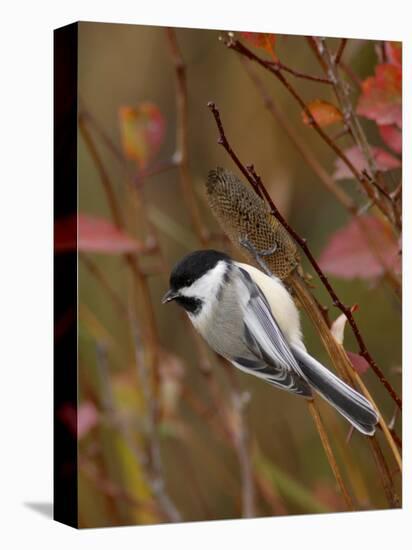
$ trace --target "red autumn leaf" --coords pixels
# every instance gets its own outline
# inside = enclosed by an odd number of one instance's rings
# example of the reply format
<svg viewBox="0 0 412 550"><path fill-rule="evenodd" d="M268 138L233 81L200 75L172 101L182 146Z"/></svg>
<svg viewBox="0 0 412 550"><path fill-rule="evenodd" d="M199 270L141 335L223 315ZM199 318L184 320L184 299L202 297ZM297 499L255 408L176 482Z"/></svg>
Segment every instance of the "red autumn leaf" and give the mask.
<svg viewBox="0 0 412 550"><path fill-rule="evenodd" d="M121 107L119 111L121 135L124 153L126 157L137 162L137 163L142 170L157 153L164 139L165 131L165 119L157 106L149 102L142 102L136 107Z"/></svg>
<svg viewBox="0 0 412 550"><path fill-rule="evenodd" d="M359 354L348 351L346 352L351 362L353 367L358 374L363 374L369 367L369 365L367 361L360 355Z"/></svg>
<svg viewBox="0 0 412 550"><path fill-rule="evenodd" d="M378 170L383 172L395 169L401 166L400 160L384 150L377 147L370 147L371 153L373 154ZM354 166L360 172L368 168L367 163L362 152L358 146L354 146L343 151L347 157ZM352 173L345 163L338 157L335 162L335 170L333 176L336 179L350 179L354 177Z"/></svg>
<svg viewBox="0 0 412 550"><path fill-rule="evenodd" d="M371 279L382 275L384 271L383 265L388 269L395 269L398 273L400 269L400 262L399 247L396 239L383 222L371 215L365 215L359 218L351 220L347 225L334 233L329 240L319 259L319 264L322 270L331 275L345 279L359 278ZM361 223L363 228L359 228Z"/></svg>
<svg viewBox="0 0 412 550"><path fill-rule="evenodd" d="M276 35L268 33L244 32L239 33L244 39L255 47L264 49L270 53L271 55L275 56L274 50L274 46L276 41Z"/></svg>
<svg viewBox="0 0 412 550"><path fill-rule="evenodd" d="M106 219L86 214L78 214L78 250L84 252L106 253L111 254L134 253L143 252L145 249L144 245Z"/></svg>
<svg viewBox="0 0 412 550"><path fill-rule="evenodd" d="M307 108L308 108L311 114L320 127L325 127L330 125L341 121L343 117L341 112L336 106L326 101L320 99L316 99L307 104ZM310 125L311 121L306 112L304 110L302 113L302 119L305 124Z"/></svg>
<svg viewBox="0 0 412 550"><path fill-rule="evenodd" d="M376 65L375 72L375 76L370 77L362 82L362 92L358 102L357 110L358 114L374 120L380 125L395 124L399 127L402 127L402 70L400 66L389 63Z"/></svg>
<svg viewBox="0 0 412 550"><path fill-rule="evenodd" d="M402 42L386 41L385 44L385 50L388 61L392 64L398 65L400 68L402 65Z"/></svg>
<svg viewBox="0 0 412 550"><path fill-rule="evenodd" d="M380 135L385 144L395 152L401 154L402 152L402 130L397 127L398 126L392 125L379 125L379 131Z"/></svg>

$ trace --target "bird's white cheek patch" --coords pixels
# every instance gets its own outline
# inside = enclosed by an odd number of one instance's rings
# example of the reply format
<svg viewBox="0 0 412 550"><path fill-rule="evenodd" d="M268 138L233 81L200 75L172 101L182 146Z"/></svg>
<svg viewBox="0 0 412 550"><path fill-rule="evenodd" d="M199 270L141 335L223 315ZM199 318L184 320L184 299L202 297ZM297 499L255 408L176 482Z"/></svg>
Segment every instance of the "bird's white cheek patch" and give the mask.
<svg viewBox="0 0 412 550"><path fill-rule="evenodd" d="M189 287L182 288L180 292L185 296L199 299L203 302L201 310L196 315L188 314L195 327L199 330L207 323L212 313L214 307L216 303L220 287L224 280L224 275L227 268L225 262L221 261L216 264L216 266L206 273L196 281Z"/></svg>
<svg viewBox="0 0 412 550"><path fill-rule="evenodd" d="M225 263L221 261L216 266L194 282L191 286L180 289L180 293L185 296L197 298L205 302L212 300L215 298L223 281L224 274L226 269Z"/></svg>

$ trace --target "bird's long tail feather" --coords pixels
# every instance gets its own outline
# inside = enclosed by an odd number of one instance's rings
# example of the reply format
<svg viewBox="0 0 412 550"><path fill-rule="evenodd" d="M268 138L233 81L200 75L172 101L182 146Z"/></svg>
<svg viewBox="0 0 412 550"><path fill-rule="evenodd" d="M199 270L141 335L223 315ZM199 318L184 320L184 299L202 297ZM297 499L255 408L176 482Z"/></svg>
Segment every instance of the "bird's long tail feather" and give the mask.
<svg viewBox="0 0 412 550"><path fill-rule="evenodd" d="M302 349L294 346L292 348L294 356L298 362L304 376L310 385L314 389L339 412L357 429L364 434L369 435L373 435L378 421L378 415L368 400L336 376Z"/></svg>

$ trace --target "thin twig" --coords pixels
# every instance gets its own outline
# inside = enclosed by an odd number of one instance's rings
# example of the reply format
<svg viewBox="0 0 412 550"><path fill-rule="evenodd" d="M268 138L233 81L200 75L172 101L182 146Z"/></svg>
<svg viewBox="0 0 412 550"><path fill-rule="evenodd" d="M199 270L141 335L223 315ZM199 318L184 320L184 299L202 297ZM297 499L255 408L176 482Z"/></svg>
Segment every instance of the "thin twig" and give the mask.
<svg viewBox="0 0 412 550"><path fill-rule="evenodd" d="M233 409L237 415L237 428L233 435L238 456L240 466L242 494L242 517L247 518L255 517L255 488L252 464L250 453L249 435L245 427L245 423L243 417L245 407L249 399L249 394L236 391L232 393L232 401Z"/></svg>
<svg viewBox="0 0 412 550"><path fill-rule="evenodd" d="M138 187L142 187L147 178L163 173L172 169L178 167L179 163L177 160L177 156L173 155L172 159L161 161L145 170L141 171L134 175L133 180L134 184Z"/></svg>
<svg viewBox="0 0 412 550"><path fill-rule="evenodd" d="M311 81L328 84L332 84L332 82L327 78L316 76L311 75L298 71L287 66L279 61L272 62L268 61L264 62L269 66L275 67L276 69L287 72L298 78L306 79Z"/></svg>
<svg viewBox="0 0 412 550"><path fill-rule="evenodd" d="M78 121L80 132L83 137L94 162L99 173L101 182L103 186L109 206L115 224L120 228L124 228L123 220L123 216L116 197L114 190L107 172L85 122L84 117L80 116Z"/></svg>
<svg viewBox="0 0 412 550"><path fill-rule="evenodd" d="M157 499L162 508L172 522L178 522L182 520L180 513L166 490L166 485L164 479L163 468L159 441L157 431L157 424L158 404L157 397L152 390L149 377L142 359L142 343L138 329L136 320L131 312L130 319L130 324L133 331L135 346L135 360L138 374L141 385L147 413L146 417L147 425L147 435L149 442L150 453L151 481L152 488Z"/></svg>
<svg viewBox="0 0 412 550"><path fill-rule="evenodd" d="M356 90L360 90L362 86L362 82L358 75L357 75L349 65L342 60L340 62L340 67L342 70L347 76L351 81Z"/></svg>
<svg viewBox="0 0 412 550"><path fill-rule="evenodd" d="M320 55L314 38L313 36L306 36L306 39L308 43L314 54L318 60L324 71L326 71L326 65L324 61Z"/></svg>
<svg viewBox="0 0 412 550"><path fill-rule="evenodd" d="M346 38L342 38L340 42L339 47L336 54L334 58L334 62L336 66L338 66L341 60L341 58L348 41Z"/></svg>
<svg viewBox="0 0 412 550"><path fill-rule="evenodd" d="M100 138L102 142L106 147L119 162L120 164L125 165L125 158L121 150L110 137L109 137L95 117L86 107L85 103L80 98L79 103L80 105L79 120L90 125L90 126L94 128L95 132Z"/></svg>
<svg viewBox="0 0 412 550"><path fill-rule="evenodd" d="M183 390L182 396L195 414L199 416L204 422L208 423L213 433L221 440L228 442L232 444L233 442L230 436L231 435L223 424L214 406L208 406L201 402L198 395L186 385ZM260 495L272 509L275 515L282 515L286 514L286 510L280 499L279 495L275 494L272 488L267 485L259 472L255 470L252 473L255 486ZM224 481L228 481L227 475L224 473ZM246 467L243 472L248 472L250 468ZM249 455L249 446L246 447ZM247 508L250 508L249 503ZM248 492L250 495L250 488Z"/></svg>
<svg viewBox="0 0 412 550"><path fill-rule="evenodd" d="M353 502L342 477L333 452L325 429L316 404L314 400L308 400L308 407L318 431L325 453L341 492L347 506L348 510L354 510Z"/></svg>
<svg viewBox="0 0 412 550"><path fill-rule="evenodd" d="M395 442L391 432L388 427L385 421L384 422L381 414L379 423L382 429L384 435L390 447L399 469L402 471L402 459L399 452L398 448ZM365 396L375 408L377 410L379 410L374 400L366 386L361 378L357 372L353 368L349 373L349 374L353 381L357 383L360 388Z"/></svg>
<svg viewBox="0 0 412 550"><path fill-rule="evenodd" d="M233 421L229 421L228 415L226 410L222 405L224 399L213 375L214 371L209 363L208 358L204 356L205 350L199 341L200 365L201 371L206 381L213 402L214 412L218 417L219 421L218 426L220 434L234 447L240 467L242 499L242 517L255 517L255 498L254 475L250 453L249 434L244 415L244 409L247 402L247 396L239 391L232 369L228 371L226 361L220 356L216 354L216 359L228 375L230 390L232 407L230 417ZM206 416L211 420L209 415Z"/></svg>
<svg viewBox="0 0 412 550"><path fill-rule="evenodd" d="M345 127L344 127L335 134L332 137L333 141L335 141L335 142L342 138L347 136L349 132L347 128Z"/></svg>
<svg viewBox="0 0 412 550"><path fill-rule="evenodd" d="M193 184L189 171L188 160L188 107L186 77L186 71L185 67L176 38L175 31L171 28L167 28L166 31L170 52L175 70L176 92L177 119L176 142L176 151L174 158L179 168L180 180L182 192L191 220L192 225L196 233L199 237L204 246L207 238L207 232L202 222L194 191Z"/></svg>
<svg viewBox="0 0 412 550"><path fill-rule="evenodd" d="M394 490L394 484L392 475L387 465L382 452L375 438L371 438L371 444L374 456L377 466L381 473L380 478L383 482L383 488L387 499L391 506L392 507L400 507L400 502L399 498Z"/></svg>
<svg viewBox="0 0 412 550"><path fill-rule="evenodd" d="M127 319L128 315L127 308L118 294L113 288L107 279L105 275L98 266L88 255L84 254L79 254L79 258L80 260L101 285L111 299L117 310L122 319Z"/></svg>
<svg viewBox="0 0 412 550"><path fill-rule="evenodd" d="M357 456L352 451L354 450L347 443L345 439L345 427L338 421L335 415L331 429L333 436L333 440L336 446L336 452L339 458L343 468L351 481L351 486L355 502L359 505L361 509L370 508L371 502L371 493L375 493L367 485L365 477L361 467L362 466ZM352 424L350 430L354 430ZM377 438L368 438L368 440L373 439ZM332 412L329 408L328 411ZM388 499L389 506L390 504Z"/></svg>
<svg viewBox="0 0 412 550"><path fill-rule="evenodd" d="M387 53L385 45L385 41L382 40L378 42L378 50L380 54L380 62L383 63L387 63L388 59Z"/></svg>
<svg viewBox="0 0 412 550"><path fill-rule="evenodd" d="M364 188L369 194L366 183L367 179L369 184L373 184L380 189L376 182L378 175L378 170L376 162L358 117L355 112L349 93L347 84L340 78L337 64L328 48L324 38L314 39L320 57L324 60L326 68L325 73L332 82L337 97L343 114L345 123L350 130L367 163L372 178L368 179L364 173L362 182ZM376 202L379 207L392 223L396 223L397 228L400 229L398 220L394 216L392 201L390 197L387 198L389 202L390 210L387 203L382 202L380 197L375 195Z"/></svg>
<svg viewBox="0 0 412 550"><path fill-rule="evenodd" d="M345 122L348 124L352 131L357 143L361 150L367 162L371 174L374 180L376 178L377 168L375 160L373 156L359 120L354 111L353 106L348 93L348 87L340 78L336 61L333 58L327 46L325 38L314 38L314 42L320 57L324 60L325 72L331 80L343 114Z"/></svg>
<svg viewBox="0 0 412 550"><path fill-rule="evenodd" d="M141 188L143 184L144 178L169 169L175 165L174 160L164 162L161 166L157 165L151 169L153 171L141 172L136 176L135 171L130 169L126 161L121 152L112 141L104 132L97 121L84 106L83 110L79 118L79 128L98 170L115 224L120 228L126 227L125 214L121 211L114 188L99 154L98 150L86 123L91 124L97 134L104 143L120 162L127 178L128 186L129 191L133 191L135 193L133 198L140 204L140 216L144 224L148 229L149 236L147 240L148 244L148 252L162 252L158 246L159 240L157 237L157 232L147 213L147 210ZM131 254L125 257L128 262L136 263Z"/></svg>
<svg viewBox="0 0 412 550"><path fill-rule="evenodd" d="M230 422L228 415L225 416L226 428L230 436L230 440L234 446L237 456L240 468L242 496L242 517L249 518L256 516L255 490L255 476L253 470L253 466L251 448L252 443L245 417L245 409L250 400L250 396L249 392L242 392L239 388L238 381L234 371L226 360L222 356L217 356L218 361L227 376L231 398L232 408L231 406Z"/></svg>
<svg viewBox="0 0 412 550"><path fill-rule="evenodd" d="M371 182L373 186L374 185L379 192L380 193L389 201L392 202L393 200L392 196L375 180L370 179Z"/></svg>
<svg viewBox="0 0 412 550"><path fill-rule="evenodd" d="M141 187L148 178L170 170L178 166L177 155L175 154L169 159L160 161L144 170L141 170L136 173L128 167L125 157L121 150L105 132L98 121L92 113L86 109L86 106L82 102L82 109L78 118L92 126L102 142L106 147L118 161L127 174L128 178L135 183L136 187Z"/></svg>
<svg viewBox="0 0 412 550"><path fill-rule="evenodd" d="M80 471L90 479L96 486L99 491L111 498L120 500L132 506L149 513L158 515L158 511L153 503L138 499L130 494L125 490L103 475L97 470L96 465L89 460L79 455L79 465Z"/></svg>

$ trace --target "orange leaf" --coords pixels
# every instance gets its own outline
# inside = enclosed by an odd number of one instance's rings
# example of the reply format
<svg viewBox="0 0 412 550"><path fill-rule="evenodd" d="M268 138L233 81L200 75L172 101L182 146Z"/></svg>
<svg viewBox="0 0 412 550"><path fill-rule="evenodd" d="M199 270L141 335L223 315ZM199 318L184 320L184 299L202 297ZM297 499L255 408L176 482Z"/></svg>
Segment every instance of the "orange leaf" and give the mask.
<svg viewBox="0 0 412 550"><path fill-rule="evenodd" d="M152 103L148 102L142 102L136 107L121 107L119 112L122 143L125 156L131 160L135 160L142 170L157 153L163 141L165 133L165 121L163 116L158 107Z"/></svg>
<svg viewBox="0 0 412 550"><path fill-rule="evenodd" d="M244 39L255 47L259 48L264 49L276 60L276 55L274 51L274 47L276 40L276 35L268 33L245 32L241 32L241 34Z"/></svg>
<svg viewBox="0 0 412 550"><path fill-rule="evenodd" d="M324 127L341 121L343 117L339 109L334 105L330 103L320 99L316 99L307 104L307 108L308 108L311 114L319 126ZM310 125L312 121L304 110L302 113L302 119L305 124Z"/></svg>

